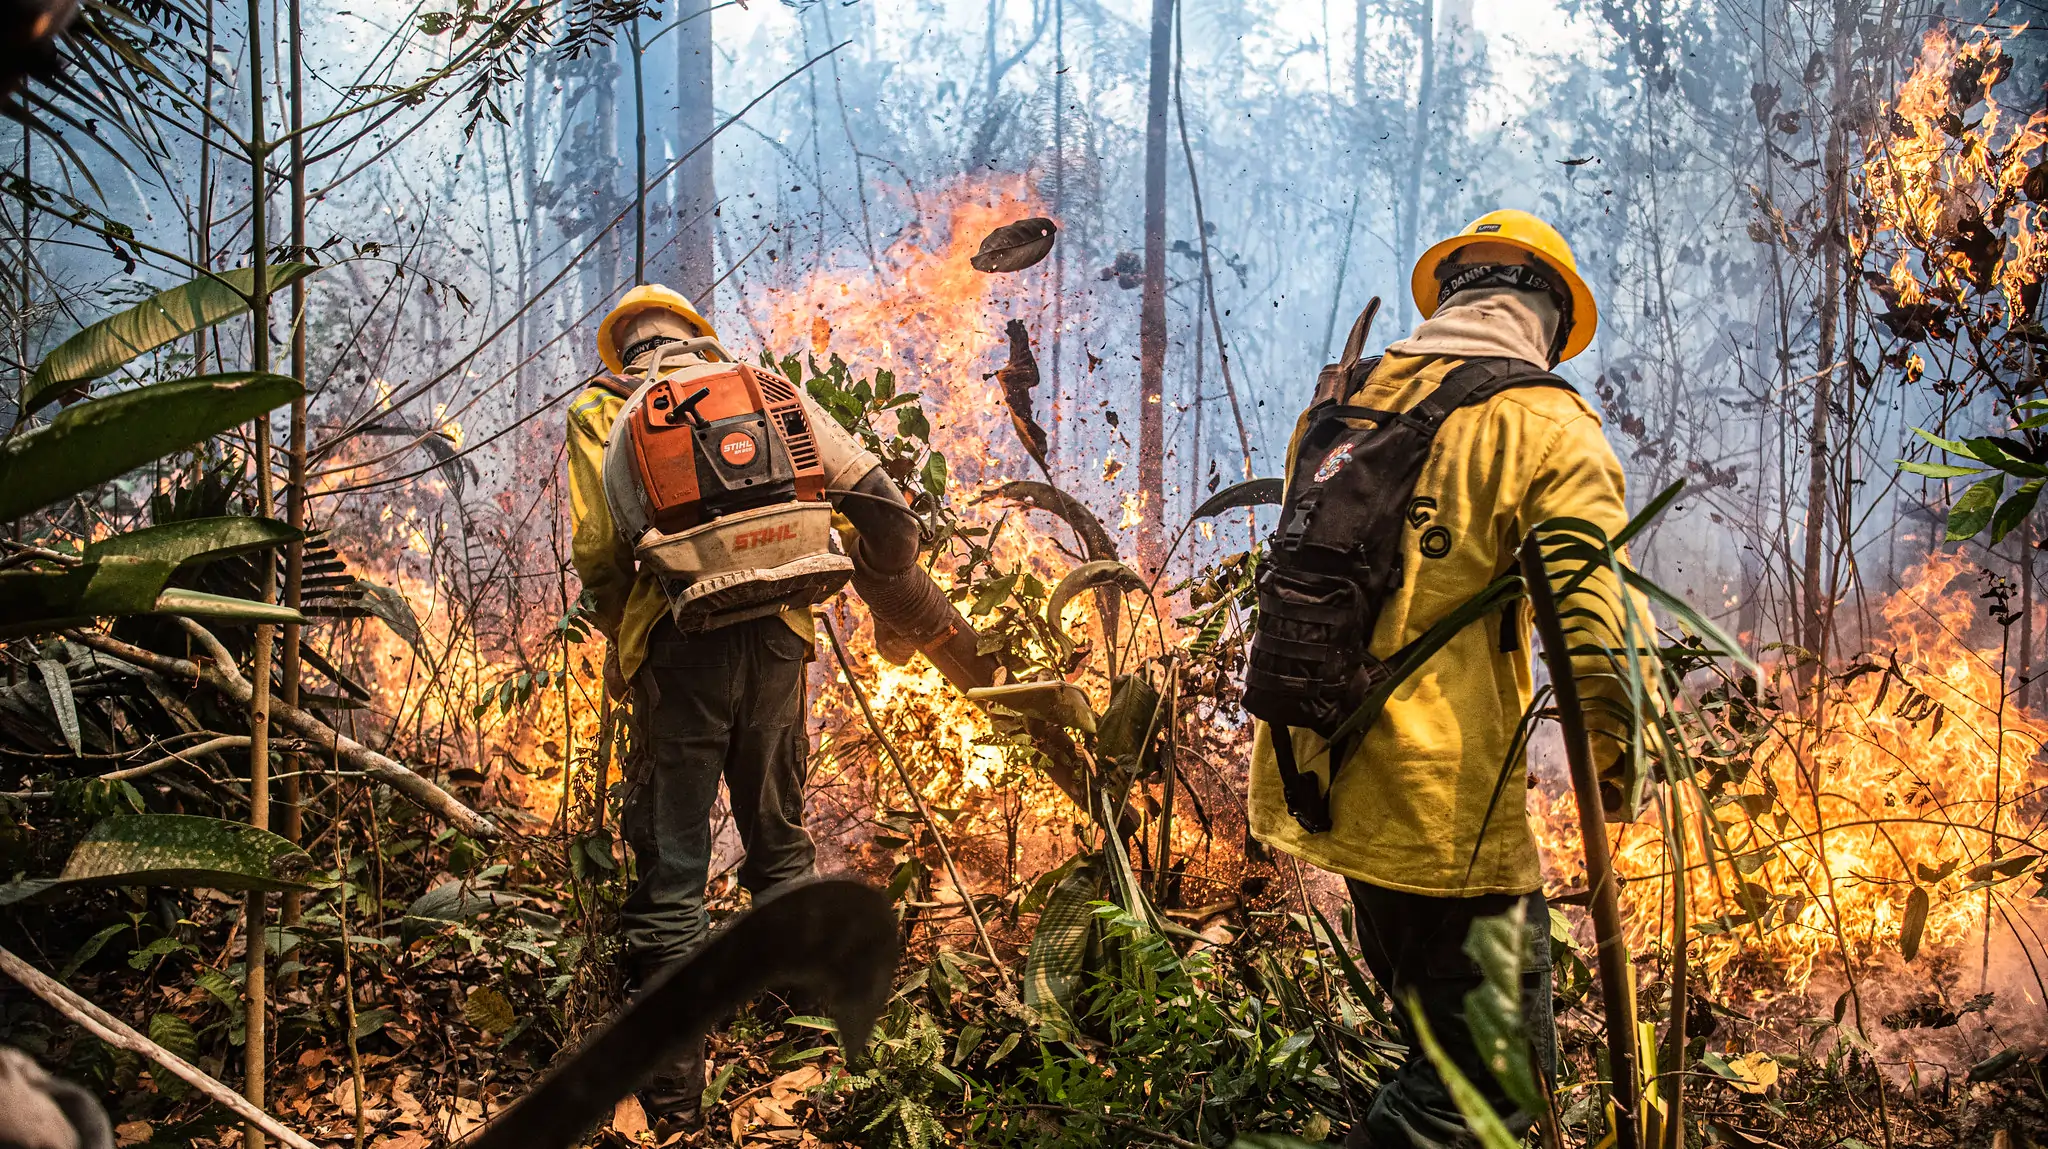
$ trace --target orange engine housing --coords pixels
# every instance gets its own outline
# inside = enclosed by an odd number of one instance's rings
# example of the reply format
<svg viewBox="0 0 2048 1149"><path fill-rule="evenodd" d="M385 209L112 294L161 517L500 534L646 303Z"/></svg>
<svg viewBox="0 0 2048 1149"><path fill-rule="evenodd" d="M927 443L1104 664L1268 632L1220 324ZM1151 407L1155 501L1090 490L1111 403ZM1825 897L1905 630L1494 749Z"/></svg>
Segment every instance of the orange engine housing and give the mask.
<svg viewBox="0 0 2048 1149"><path fill-rule="evenodd" d="M825 474L808 414L794 385L777 373L760 371L745 364L722 364L712 372L683 371L652 384L629 421L633 459L651 526L667 534L685 530L725 514L780 502L824 500ZM684 413L691 397L701 390L708 392Z"/></svg>

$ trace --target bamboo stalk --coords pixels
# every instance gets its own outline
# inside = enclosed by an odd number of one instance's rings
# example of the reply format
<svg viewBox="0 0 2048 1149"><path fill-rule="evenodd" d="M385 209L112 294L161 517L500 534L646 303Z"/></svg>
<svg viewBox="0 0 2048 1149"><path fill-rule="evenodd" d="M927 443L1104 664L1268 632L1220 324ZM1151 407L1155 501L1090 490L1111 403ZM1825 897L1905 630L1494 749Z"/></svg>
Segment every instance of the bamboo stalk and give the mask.
<svg viewBox="0 0 2048 1149"><path fill-rule="evenodd" d="M307 455L305 382L307 378L307 287L303 276L291 284L291 375L301 384L290 408L287 461L288 473L285 495L287 523L300 532L306 527L305 498ZM304 70L300 0L288 0L289 97L289 177L290 241L294 260L303 260L306 247L306 170L302 136ZM279 698L286 705L298 707L303 673L301 650L303 626L289 623L284 628ZM283 782L282 837L300 845L303 831L301 777L294 757L286 756ZM296 610L303 604L304 539L296 538L286 545L283 604ZM281 923L287 927L299 921L303 896L296 891L282 894Z"/></svg>
<svg viewBox="0 0 2048 1149"><path fill-rule="evenodd" d="M266 1132L293 1149L320 1149L314 1143L296 1133L221 1082L168 1051L6 949L0 947L0 969L61 1014L108 1044L151 1059L248 1122L250 1127Z"/></svg>
<svg viewBox="0 0 2048 1149"><path fill-rule="evenodd" d="M1519 549L1521 568L1552 683L1578 812L1595 930L1615 1117L1617 1149L1638 1149L1640 1139L1635 1019L1628 955L1618 907L1617 884L1611 862L1598 776L1592 761L1582 704L1567 642L1536 531L1529 532Z"/></svg>
<svg viewBox="0 0 2048 1149"><path fill-rule="evenodd" d="M260 373L269 371L268 182L263 93L263 30L260 0L249 0L247 8L250 119L248 153L251 175L251 239L252 269L250 337L252 370ZM266 891L252 890L246 894L245 961L246 1032L244 1096L258 1110L264 1105L267 1066ZM249 765L249 825L259 829L269 829L269 732L274 626L261 623L255 627L251 663L251 692L246 701L251 741ZM259 516L274 517L270 420L267 412L253 420L253 451ZM260 562L258 601L274 602L276 567L266 558ZM250 1120L244 1128L244 1149L265 1149L264 1127Z"/></svg>

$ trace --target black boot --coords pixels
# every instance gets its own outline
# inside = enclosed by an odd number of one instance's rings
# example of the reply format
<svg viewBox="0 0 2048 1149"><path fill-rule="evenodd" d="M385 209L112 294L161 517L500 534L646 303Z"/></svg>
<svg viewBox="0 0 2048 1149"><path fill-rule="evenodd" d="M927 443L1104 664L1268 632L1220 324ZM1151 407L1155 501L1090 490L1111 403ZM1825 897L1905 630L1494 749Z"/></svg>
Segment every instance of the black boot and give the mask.
<svg viewBox="0 0 2048 1149"><path fill-rule="evenodd" d="M637 1094L650 1126L661 1126L659 1132L664 1136L677 1131L692 1131L702 1126L702 1096L707 1084L704 1039L700 1037L669 1066L656 1074Z"/></svg>

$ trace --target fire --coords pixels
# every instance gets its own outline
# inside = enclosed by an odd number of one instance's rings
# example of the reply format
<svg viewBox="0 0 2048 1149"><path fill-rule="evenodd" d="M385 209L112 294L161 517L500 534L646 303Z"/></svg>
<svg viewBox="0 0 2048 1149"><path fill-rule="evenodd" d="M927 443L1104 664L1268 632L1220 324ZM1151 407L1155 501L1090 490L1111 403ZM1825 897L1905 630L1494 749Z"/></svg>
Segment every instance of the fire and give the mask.
<svg viewBox="0 0 2048 1149"><path fill-rule="evenodd" d="M1883 605L1883 629L1870 655L1836 677L1823 708L1819 735L1793 711L1782 712L1763 733L1737 782L1707 804L1721 836L1709 867L1696 829L1688 840L1690 919L1701 939L1693 952L1712 978L1736 966L1768 965L1782 988L1799 990L1823 961L1846 950L1860 964L1899 948L1915 889L1927 892L1919 950L1951 949L1983 929L1987 905L1998 915L2015 887L1976 888L1990 865L2022 868L2022 806L2031 809L2048 775L2037 754L2048 740L2048 718L2001 702L2017 669L1978 600L1978 579L1959 556L1934 555ZM1670 855L1655 813L1621 831L1616 856L1636 947L1655 945L1672 896ZM1545 849L1568 868L1577 866L1575 813L1568 794L1539 802ZM1689 820L1697 826L1699 806L1688 796Z"/></svg>
<svg viewBox="0 0 2048 1149"><path fill-rule="evenodd" d="M1931 295L1953 301L1996 284L2012 312L2022 311L2021 288L2040 280L2048 262L2040 242L2045 189L2029 187L2030 159L2048 140L2048 110L2014 121L1992 90L2013 69L2000 38L1981 31L1966 44L1944 26L1926 33L1916 66L1884 113L1888 129L1873 132L1863 161L1863 200L1874 237L1891 236L1913 250L1900 252L1887 277L1900 302L1911 306ZM1975 121L1967 119L1979 104L1984 110Z"/></svg>

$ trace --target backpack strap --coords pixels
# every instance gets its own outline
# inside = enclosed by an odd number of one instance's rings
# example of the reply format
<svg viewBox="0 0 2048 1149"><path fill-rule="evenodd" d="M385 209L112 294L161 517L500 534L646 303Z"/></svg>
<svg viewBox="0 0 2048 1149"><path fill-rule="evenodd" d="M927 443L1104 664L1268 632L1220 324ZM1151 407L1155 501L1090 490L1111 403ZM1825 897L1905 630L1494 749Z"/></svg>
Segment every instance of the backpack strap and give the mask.
<svg viewBox="0 0 2048 1149"><path fill-rule="evenodd" d="M586 380L588 386L598 388L623 399L629 399L638 387L631 381L608 371L601 371L594 374Z"/></svg>

